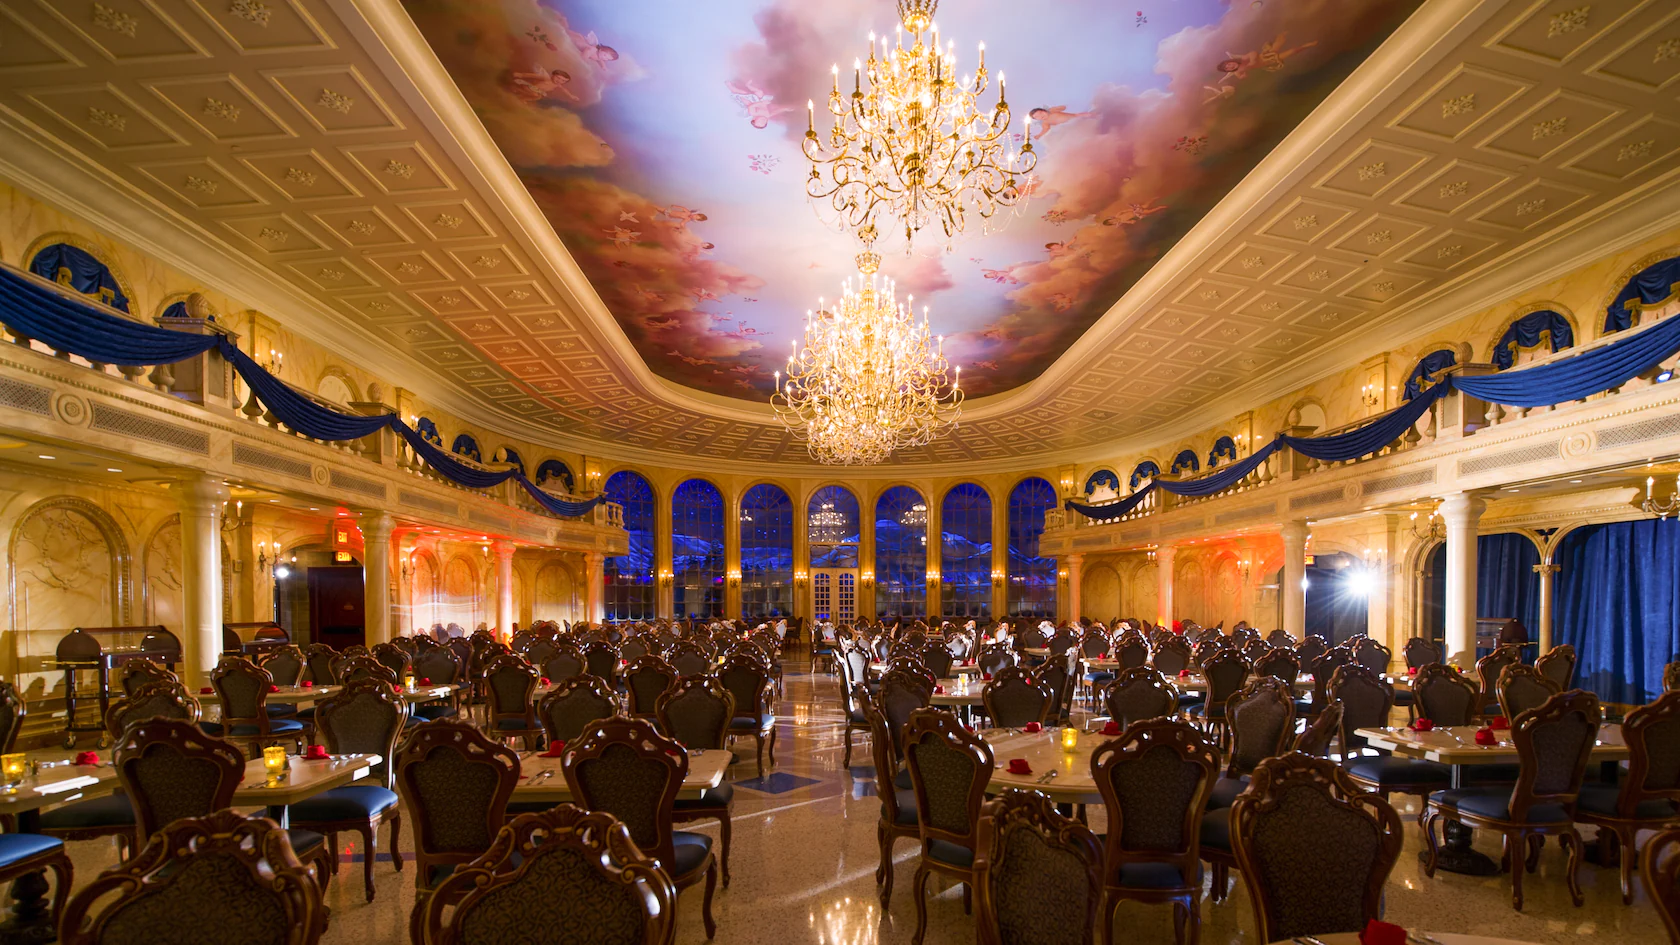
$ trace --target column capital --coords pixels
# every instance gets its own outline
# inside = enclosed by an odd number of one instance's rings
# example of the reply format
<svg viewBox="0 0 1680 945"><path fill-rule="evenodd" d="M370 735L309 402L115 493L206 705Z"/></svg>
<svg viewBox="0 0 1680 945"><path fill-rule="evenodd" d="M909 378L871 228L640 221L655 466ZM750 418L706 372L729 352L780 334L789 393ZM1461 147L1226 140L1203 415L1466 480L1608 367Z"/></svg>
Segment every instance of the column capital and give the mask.
<svg viewBox="0 0 1680 945"><path fill-rule="evenodd" d="M1440 501L1438 509L1443 518L1450 522L1455 519L1468 524L1476 522L1487 506L1487 501L1482 495L1472 492L1460 492L1443 497Z"/></svg>
<svg viewBox="0 0 1680 945"><path fill-rule="evenodd" d="M186 474L175 481L181 503L187 507L200 509L222 505L229 499L230 491L220 477L201 473Z"/></svg>
<svg viewBox="0 0 1680 945"><path fill-rule="evenodd" d="M1083 562L1084 553L1073 553L1068 555L1067 556L1067 560L1070 565L1077 565Z"/></svg>
<svg viewBox="0 0 1680 945"><path fill-rule="evenodd" d="M382 510L359 510L360 517L358 523L365 540L381 539L388 540L391 536L395 527L395 519L390 513Z"/></svg>
<svg viewBox="0 0 1680 945"><path fill-rule="evenodd" d="M491 544L493 554L498 561L505 559L511 560L518 546L515 542L507 540L498 539Z"/></svg>
<svg viewBox="0 0 1680 945"><path fill-rule="evenodd" d="M1304 544L1309 532L1307 523L1301 519L1283 523L1280 533L1286 544L1291 543Z"/></svg>

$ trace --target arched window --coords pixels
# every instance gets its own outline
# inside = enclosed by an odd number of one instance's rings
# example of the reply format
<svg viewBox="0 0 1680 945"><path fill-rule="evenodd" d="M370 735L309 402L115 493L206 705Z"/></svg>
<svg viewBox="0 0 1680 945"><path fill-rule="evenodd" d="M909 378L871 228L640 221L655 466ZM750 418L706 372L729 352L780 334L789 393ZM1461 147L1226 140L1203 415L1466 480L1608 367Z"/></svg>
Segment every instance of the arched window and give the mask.
<svg viewBox="0 0 1680 945"><path fill-rule="evenodd" d="M653 619L655 615L654 563L657 544L657 521L654 492L646 479L633 471L620 471L608 478L604 492L606 499L622 505L624 526L629 540L628 554L604 558L604 606L606 619L626 621Z"/></svg>
<svg viewBox="0 0 1680 945"><path fill-rule="evenodd" d="M1632 277L1623 287L1607 308L1603 332L1610 333L1631 328L1635 311L1666 304L1674 297L1673 286L1680 282L1680 257L1672 257L1647 267Z"/></svg>
<svg viewBox="0 0 1680 945"><path fill-rule="evenodd" d="M1402 396L1403 401L1409 401L1436 383L1440 379L1433 376L1438 372L1456 364L1456 353L1450 349L1439 349L1425 355L1421 358L1408 377Z"/></svg>
<svg viewBox="0 0 1680 945"><path fill-rule="evenodd" d="M568 493L575 493L575 477L572 471L565 462L557 459L546 459L538 466L536 471L535 480L538 485L551 484Z"/></svg>
<svg viewBox="0 0 1680 945"><path fill-rule="evenodd" d="M840 486L830 485L818 489L812 496L808 505L807 538L811 569L851 569L859 567L858 549L860 537L860 510L857 498L850 490Z"/></svg>
<svg viewBox="0 0 1680 945"><path fill-rule="evenodd" d="M742 614L749 618L789 616L793 611L793 508L788 494L776 485L760 484L749 489L742 497L740 517L741 591Z"/></svg>
<svg viewBox="0 0 1680 945"><path fill-rule="evenodd" d="M1217 438L1208 456L1207 465L1210 470L1216 468L1222 461L1227 462L1236 460L1238 455L1236 446L1232 437L1227 435Z"/></svg>
<svg viewBox="0 0 1680 945"><path fill-rule="evenodd" d="M895 486L885 491L877 501L875 543L876 611L881 618L909 617L923 614L926 609L927 533L927 506L918 490L904 486Z"/></svg>
<svg viewBox="0 0 1680 945"><path fill-rule="evenodd" d="M130 304L110 268L86 251L66 243L56 243L39 250L30 262L30 271L39 276L59 283L84 294L94 296L111 307L127 312Z"/></svg>
<svg viewBox="0 0 1680 945"><path fill-rule="evenodd" d="M464 456L478 462L482 462L482 453L476 440L471 434L463 433L455 437L451 447L451 452L457 455Z"/></svg>
<svg viewBox="0 0 1680 945"><path fill-rule="evenodd" d="M421 417L415 422L414 429L424 440L436 446L441 447L443 442L435 421L427 417Z"/></svg>
<svg viewBox="0 0 1680 945"><path fill-rule="evenodd" d="M961 618L989 618L991 605L992 533L992 502L984 487L964 482L947 491L942 504L941 526L940 570L943 587L941 598L942 612L945 616Z"/></svg>
<svg viewBox="0 0 1680 945"><path fill-rule="evenodd" d="M1152 479L1160 474L1160 468L1154 460L1145 460L1135 467L1128 479L1129 487L1135 492L1143 481Z"/></svg>
<svg viewBox="0 0 1680 945"><path fill-rule="evenodd" d="M1200 463L1196 454L1192 449L1186 448L1176 456L1169 470L1169 474L1175 474L1186 470L1192 473L1199 472L1200 468Z"/></svg>
<svg viewBox="0 0 1680 945"><path fill-rule="evenodd" d="M1102 468L1091 473L1086 480L1084 492L1088 497L1099 489L1106 486L1118 495L1120 489L1120 481L1118 475L1110 469Z"/></svg>
<svg viewBox="0 0 1680 945"><path fill-rule="evenodd" d="M674 597L674 611L677 616L712 617L724 614L725 510L722 494L706 480L692 479L681 484L672 496Z"/></svg>
<svg viewBox="0 0 1680 945"><path fill-rule="evenodd" d="M1549 343L1550 350L1554 352L1573 347L1574 341L1572 328L1565 316L1550 310L1537 310L1513 321L1495 344L1490 360L1500 370L1509 369L1515 365L1519 351L1538 347L1544 343Z"/></svg>
<svg viewBox="0 0 1680 945"><path fill-rule="evenodd" d="M522 470L524 469L524 462L522 457L514 447L505 445L498 449L494 456L495 461L502 463L511 463L517 466Z"/></svg>
<svg viewBox="0 0 1680 945"><path fill-rule="evenodd" d="M1039 557L1039 543L1045 528L1045 513L1057 506L1057 496L1051 484L1042 478L1028 478L1019 483L1010 493L1008 509L1007 607L1009 616L1054 618L1056 613L1057 563L1054 557Z"/></svg>

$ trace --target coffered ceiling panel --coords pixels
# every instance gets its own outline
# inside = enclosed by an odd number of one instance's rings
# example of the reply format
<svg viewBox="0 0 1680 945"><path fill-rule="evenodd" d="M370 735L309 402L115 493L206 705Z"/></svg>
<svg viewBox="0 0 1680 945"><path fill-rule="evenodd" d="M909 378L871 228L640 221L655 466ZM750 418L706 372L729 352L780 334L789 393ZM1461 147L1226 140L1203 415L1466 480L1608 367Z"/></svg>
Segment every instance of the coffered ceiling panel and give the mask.
<svg viewBox="0 0 1680 945"><path fill-rule="evenodd" d="M210 281L239 266L312 301L325 342L406 366L392 381L427 391L484 424L607 454L633 450L676 463L806 463L805 453L758 403L704 396L657 377L741 399L762 395L764 377L748 353L781 350L792 335L767 308L800 312L839 275L845 251L826 253L829 269L802 269L827 236L812 237L782 101L835 51L761 33L753 14L785 8L822 21L840 46L893 15L889 0L790 5L791 0L667 3L635 23L572 3L432 3L418 25L398 0L0 0L0 174L28 148L63 177L34 175L46 194L80 198L91 165L119 190L97 210L128 221L167 207L195 248L179 261ZM1012 393L972 400L962 427L945 441L895 457L896 464L1030 465L1123 439L1164 440L1222 402L1264 397L1353 333L1395 332L1441 314L1428 300L1533 262L1535 250L1589 217L1652 202L1680 177L1680 10L1660 0L1577 0L1502 5L1430 0L1396 29L1412 3L1244 4L1184 0L1116 29L1143 67L1133 82L1161 112L1109 130L1113 55L1049 57L1037 30L999 32L952 9L965 44L985 37L1027 108L1045 108L1043 189L1006 234L916 262L952 281L950 302L969 378L990 371L1001 388L1046 373ZM647 202L633 229L714 244L705 266L734 267L764 283L706 300L675 274L655 281L603 231L584 241L563 213L579 209L532 152L578 139L538 132L577 119L572 132L619 144L573 169ZM484 17L482 36L509 53L492 72L471 72L485 56L437 30L460 17ZM692 86L697 127L668 126L669 106L650 100L676 73ZM715 191L665 187L653 171L684 154L718 179ZM1300 10L1367 9L1360 39L1296 21ZM1245 43L1181 62L1168 54L1208 27ZM514 63L566 71L536 98L508 85ZM1282 112L1264 99L1280 76L1315 87ZM663 120L675 143L666 158L638 156ZM1113 4L1074 3L1056 16L1109 20ZM1092 279L1060 301L1049 288L1076 268ZM734 76L728 52L753 42L752 69ZM727 356L707 346L715 332L733 336ZM706 62L725 70L704 81L688 74ZM233 280L218 286L238 298L256 286ZM1369 52L1353 83L1331 87ZM716 35L694 33L694 16L714 24ZM1256 122L1259 136L1223 137Z"/></svg>

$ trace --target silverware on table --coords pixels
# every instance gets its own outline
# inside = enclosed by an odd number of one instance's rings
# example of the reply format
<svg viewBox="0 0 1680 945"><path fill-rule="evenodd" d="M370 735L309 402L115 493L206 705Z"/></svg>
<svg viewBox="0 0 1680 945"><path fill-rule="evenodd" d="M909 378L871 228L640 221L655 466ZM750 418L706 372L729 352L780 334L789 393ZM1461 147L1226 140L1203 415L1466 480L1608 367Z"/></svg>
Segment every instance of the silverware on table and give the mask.
<svg viewBox="0 0 1680 945"><path fill-rule="evenodd" d="M551 777L554 773L552 769L546 770L539 773L533 781L534 783L543 781Z"/></svg>

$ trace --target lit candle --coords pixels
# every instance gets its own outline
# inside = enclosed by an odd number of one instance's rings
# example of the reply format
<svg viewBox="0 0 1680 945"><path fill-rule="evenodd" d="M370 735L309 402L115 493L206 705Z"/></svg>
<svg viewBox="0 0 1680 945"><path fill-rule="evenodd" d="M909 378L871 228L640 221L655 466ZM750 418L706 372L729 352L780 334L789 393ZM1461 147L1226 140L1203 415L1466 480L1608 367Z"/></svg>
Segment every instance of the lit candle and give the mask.
<svg viewBox="0 0 1680 945"><path fill-rule="evenodd" d="M404 684L406 689L410 691L414 690L416 686L416 678L411 674L404 676Z"/></svg>
<svg viewBox="0 0 1680 945"><path fill-rule="evenodd" d="M277 780L284 771L287 761L284 746L268 746L263 749L263 759L268 776L270 780Z"/></svg>
<svg viewBox="0 0 1680 945"><path fill-rule="evenodd" d="M21 781L25 776L27 769L27 756L23 753L7 753L0 756L0 770L3 774L6 781L11 782Z"/></svg>
<svg viewBox="0 0 1680 945"><path fill-rule="evenodd" d="M1062 747L1065 752L1072 752L1077 749L1078 741L1078 729L1070 725L1062 728L1061 733L1061 743Z"/></svg>
<svg viewBox="0 0 1680 945"><path fill-rule="evenodd" d="M1652 497L1654 482L1654 477L1647 477L1647 500L1651 499Z"/></svg>

